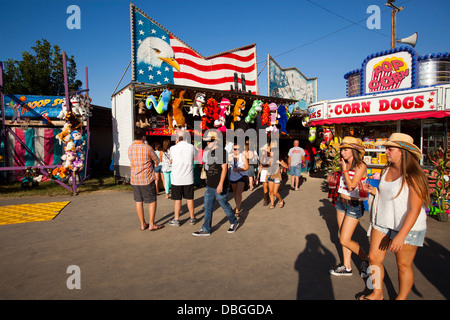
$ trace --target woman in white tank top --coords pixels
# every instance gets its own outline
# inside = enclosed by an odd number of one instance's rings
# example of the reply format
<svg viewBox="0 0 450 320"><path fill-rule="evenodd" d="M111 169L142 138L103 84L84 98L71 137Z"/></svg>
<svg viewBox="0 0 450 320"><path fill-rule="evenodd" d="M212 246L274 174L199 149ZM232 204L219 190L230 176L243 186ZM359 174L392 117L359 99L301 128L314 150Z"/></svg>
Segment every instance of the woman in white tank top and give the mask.
<svg viewBox="0 0 450 320"><path fill-rule="evenodd" d="M239 144L234 144L232 152L229 163L230 163L230 173L229 177L233 192L236 206L235 211L235 216L238 218L241 212L242 194L244 189L245 183L244 178L248 175L247 171L249 166L249 163L247 158L240 148Z"/></svg>
<svg viewBox="0 0 450 320"><path fill-rule="evenodd" d="M395 252L399 274L399 288L397 300L402 300L406 299L414 283L414 275L412 266L418 246L422 246L426 230L426 221L425 206L430 202L430 198L427 178L418 162L422 155L420 149L413 144L413 139L408 135L394 132L385 144L388 166L383 172L378 189L370 186L369 190L375 197L372 210L372 225L369 256L370 260L370 268L375 271L374 276L374 290L369 296L360 296L360 299L369 300L383 299L383 287L384 270L383 263L387 250Z"/></svg>

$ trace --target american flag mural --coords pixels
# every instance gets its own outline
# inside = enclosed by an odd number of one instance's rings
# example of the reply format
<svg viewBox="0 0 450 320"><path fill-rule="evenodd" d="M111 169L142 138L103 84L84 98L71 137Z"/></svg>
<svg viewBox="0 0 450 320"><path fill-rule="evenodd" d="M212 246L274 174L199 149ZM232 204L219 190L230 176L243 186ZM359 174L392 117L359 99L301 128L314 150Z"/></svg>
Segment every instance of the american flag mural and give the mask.
<svg viewBox="0 0 450 320"><path fill-rule="evenodd" d="M218 90L241 90L246 92L250 91L254 94L258 94L258 89L256 55L256 45L254 44L207 57L201 55L140 10L131 3L130 7L132 48L132 81L157 85L172 84L206 88Z"/></svg>

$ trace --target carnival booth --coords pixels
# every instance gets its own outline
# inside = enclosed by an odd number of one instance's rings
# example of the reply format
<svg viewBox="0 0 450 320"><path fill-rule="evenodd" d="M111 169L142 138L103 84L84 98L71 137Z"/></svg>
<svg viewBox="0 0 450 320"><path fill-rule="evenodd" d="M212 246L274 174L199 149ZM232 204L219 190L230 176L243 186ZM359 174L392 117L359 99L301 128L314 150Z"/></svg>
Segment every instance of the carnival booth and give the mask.
<svg viewBox="0 0 450 320"><path fill-rule="evenodd" d="M276 132L287 134L286 125L290 117L289 110L298 101L291 99L258 95L258 79L256 59L256 45L252 44L208 57L204 57L131 3L130 8L131 25L132 81L127 85L113 94L111 98L113 125L113 162L115 175L118 180L127 181L130 176L130 167L127 150L134 138L135 127L145 128L149 144L161 143L165 138L171 140L172 133L179 128L191 132L196 150L202 150L201 139L194 139L209 129L217 129L224 134L229 130L264 129L267 135Z"/></svg>
<svg viewBox="0 0 450 320"><path fill-rule="evenodd" d="M0 177L2 182L8 182L17 181L22 183L22 188L37 184L42 181L52 180L76 194L79 186L88 176L87 160L89 156L89 142L90 138L89 123L89 118L92 114L91 109L91 99L88 94L89 88L68 93L67 86L67 77L65 71L66 96L6 95L0 92L2 123L1 133L0 164ZM65 52L63 52L63 65L65 70ZM0 63L0 78L2 74L1 61ZM86 81L87 85L87 68L85 68Z"/></svg>
<svg viewBox="0 0 450 320"><path fill-rule="evenodd" d="M362 68L347 73L344 77L347 81L347 98L325 101L309 105L309 127L315 127L319 126L331 133L336 143L342 138L350 135L361 139L366 149L364 160L367 164L369 177L379 178L379 174L386 163L385 150L375 147L375 142L385 140L394 132L400 132L408 134L414 138L414 143L419 146L423 154L420 164L425 167L432 165L432 159L428 158L430 153L441 147L448 151L448 120L450 116L450 57L449 53L443 53L420 56L411 48L401 47L369 55L362 63Z"/></svg>

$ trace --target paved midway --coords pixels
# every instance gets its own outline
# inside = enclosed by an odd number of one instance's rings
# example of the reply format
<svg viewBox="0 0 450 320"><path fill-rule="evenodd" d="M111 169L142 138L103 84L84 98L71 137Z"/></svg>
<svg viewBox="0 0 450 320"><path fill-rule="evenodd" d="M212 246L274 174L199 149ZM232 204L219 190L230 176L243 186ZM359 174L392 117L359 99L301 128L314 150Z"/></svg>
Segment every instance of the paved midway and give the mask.
<svg viewBox="0 0 450 320"><path fill-rule="evenodd" d="M279 191L286 202L285 207L270 210L262 204L262 187L244 193L243 208L239 229L233 234L226 233L229 225L221 208L216 206L213 219L213 231L210 237L194 237L191 232L199 230L203 222L203 187L195 191L195 215L202 220L196 225L190 225L185 200L183 202L180 228L166 224L173 216L173 201L159 194L156 221L167 226L156 232L140 231L132 194L126 191L82 193L76 196L9 198L0 198L0 205L24 204L63 201L71 201L53 221L23 223L0 226L0 299L137 299L160 300L274 300L319 299L351 300L366 287L356 271L351 277L336 277L329 275L328 269L340 262L340 249L334 208L328 198L324 177L308 177L299 191L291 191L285 179ZM450 222L444 223L428 217L428 229L424 247L419 249L414 263L415 284L409 296L409 300L445 300L450 298ZM394 254L388 253L386 259L385 298L394 299L399 286ZM369 219L367 211L353 236L368 253L369 240L366 235ZM68 289L68 278L76 274L68 266L78 266L80 289ZM355 256L353 270L359 267L360 261ZM230 195L230 204L234 207L234 201ZM147 204L145 211L148 218Z"/></svg>

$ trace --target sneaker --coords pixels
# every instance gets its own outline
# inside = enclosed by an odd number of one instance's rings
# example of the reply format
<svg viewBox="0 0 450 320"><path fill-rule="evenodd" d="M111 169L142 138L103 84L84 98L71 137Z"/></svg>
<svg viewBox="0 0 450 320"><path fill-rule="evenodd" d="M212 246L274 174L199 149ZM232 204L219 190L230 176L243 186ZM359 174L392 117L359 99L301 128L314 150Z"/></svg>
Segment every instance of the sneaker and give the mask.
<svg viewBox="0 0 450 320"><path fill-rule="evenodd" d="M194 217L195 218L190 219L190 224L192 225L196 224L199 220L198 219Z"/></svg>
<svg viewBox="0 0 450 320"><path fill-rule="evenodd" d="M210 232L202 230L198 230L200 231L193 232L192 235L197 236L209 236L210 234Z"/></svg>
<svg viewBox="0 0 450 320"><path fill-rule="evenodd" d="M362 278L366 278L370 276L370 273L368 273L369 263L369 261L365 260L364 259L361 263L360 268L360 275Z"/></svg>
<svg viewBox="0 0 450 320"><path fill-rule="evenodd" d="M238 222L234 224L231 224L228 230L227 229L227 233L234 233L237 229L239 225L239 222Z"/></svg>
<svg viewBox="0 0 450 320"><path fill-rule="evenodd" d="M172 226L176 226L176 227L180 226L180 224L179 220L172 219L170 220L169 220L168 224Z"/></svg>
<svg viewBox="0 0 450 320"><path fill-rule="evenodd" d="M340 264L334 268L329 270L330 274L337 276L350 276L354 273L352 273L352 269L348 270L346 268L343 264Z"/></svg>

